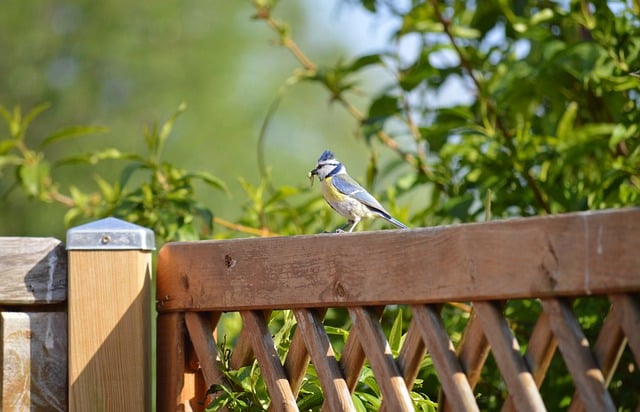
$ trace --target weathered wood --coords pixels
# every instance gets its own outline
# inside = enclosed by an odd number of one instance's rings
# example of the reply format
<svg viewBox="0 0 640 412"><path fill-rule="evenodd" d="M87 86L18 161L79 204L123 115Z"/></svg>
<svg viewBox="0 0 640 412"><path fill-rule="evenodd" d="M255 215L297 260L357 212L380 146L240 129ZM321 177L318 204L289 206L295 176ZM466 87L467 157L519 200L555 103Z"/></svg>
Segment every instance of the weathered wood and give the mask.
<svg viewBox="0 0 640 412"><path fill-rule="evenodd" d="M185 342L186 334L184 320L185 313L166 313L158 315L157 322L158 327L156 355L157 359L157 397L156 405L158 412L167 412L184 411L190 409L187 399L194 397L193 388L189 386L189 382L185 382Z"/></svg>
<svg viewBox="0 0 640 412"><path fill-rule="evenodd" d="M551 329L548 315L543 312L539 317L530 338L524 357L525 362L533 377L535 384L539 389L545 376L554 354L557 347L557 343ZM503 412L517 410L513 402L513 398L509 394L502 408Z"/></svg>
<svg viewBox="0 0 640 412"><path fill-rule="evenodd" d="M67 411L67 318L65 312L33 312L29 313L13 312L0 312L0 337L2 341L0 348L1 361L0 380L0 410L7 411Z"/></svg>
<svg viewBox="0 0 640 412"><path fill-rule="evenodd" d="M63 244L55 238L0 237L0 289L0 305L15 305L56 303L65 302L67 295L67 255Z"/></svg>
<svg viewBox="0 0 640 412"><path fill-rule="evenodd" d="M419 372L421 364L426 354L426 346L423 341L420 329L420 325L416 323L415 319L411 320L405 339L397 359L398 366L402 373L406 384L408 388L412 387Z"/></svg>
<svg viewBox="0 0 640 412"><path fill-rule="evenodd" d="M296 328L291 341L284 364L284 368L288 377L293 394L297 397L303 383L306 372L310 362L310 356L305 344L305 340L300 329ZM326 308L318 309L318 315L322 320L326 313Z"/></svg>
<svg viewBox="0 0 640 412"><path fill-rule="evenodd" d="M474 302L474 307L477 314L482 323L484 333L488 340L494 357L499 368L517 409L531 411L546 411L545 407L531 373L528 369L521 354L519 345L508 326L501 312L494 302Z"/></svg>
<svg viewBox="0 0 640 412"><path fill-rule="evenodd" d="M242 311L241 315L244 327L248 330L254 353L259 363L262 375L269 392L271 399L270 409L278 411L296 411L298 410L295 398L289 385L285 372L277 354L272 337L266 325L262 311Z"/></svg>
<svg viewBox="0 0 640 412"><path fill-rule="evenodd" d="M620 294L609 297L611 301L616 308L616 317L628 340L629 346L637 364L640 365L640 299L632 294Z"/></svg>
<svg viewBox="0 0 640 412"><path fill-rule="evenodd" d="M357 384L359 375L364 365L366 359L364 351L360 342L360 338L357 330L351 330L344 346L340 363L342 369L350 392L353 392ZM380 319L384 310L384 306L379 306L374 308L377 319Z"/></svg>
<svg viewBox="0 0 640 412"><path fill-rule="evenodd" d="M480 378L482 368L488 356L490 349L488 342L484 334L481 323L477 316L476 312L472 309L470 315L460 341L457 346L456 353L472 390L476 385ZM439 394L439 405L444 412L448 412L454 410L448 401L445 393L441 390Z"/></svg>
<svg viewBox="0 0 640 412"><path fill-rule="evenodd" d="M187 312L185 315L185 323L194 348L195 353L197 356L200 368L207 388L214 384L224 384L229 386L224 375L217 366L220 360L217 346L212 333L213 328L212 324L217 324L220 314L216 312L216 316L212 319L206 319L204 314L193 312Z"/></svg>
<svg viewBox="0 0 640 412"><path fill-rule="evenodd" d="M591 212L422 229L257 239L171 243L164 246L159 254L158 277L158 295L167 297L158 310L220 310L390 304L521 298L569 295L607 294L640 289L640 254L636 252L637 235L640 231L640 208L613 211Z"/></svg>
<svg viewBox="0 0 640 412"><path fill-rule="evenodd" d="M616 411L615 406L605 386L605 379L589 347L588 342L569 306L564 299L542 299L543 310L549 315L551 328L558 343L558 347L562 355L568 370L573 379L576 390L580 396L587 411Z"/></svg>
<svg viewBox="0 0 640 412"><path fill-rule="evenodd" d="M355 411L355 407L351 398L351 395L341 371L337 360L329 339L323 327L322 321L317 312L313 309L298 309L294 311L297 322L298 328L300 330L312 360L325 396L325 404L335 411Z"/></svg>
<svg viewBox="0 0 640 412"><path fill-rule="evenodd" d="M606 317L595 344L593 352L596 361L601 369L604 376L605 382L604 386L608 387L626 345L627 340L620 326L616 312L618 311L617 305L612 305L610 312ZM572 398L572 401L568 410L570 412L578 412L586 410L584 405L577 391Z"/></svg>
<svg viewBox="0 0 640 412"><path fill-rule="evenodd" d="M372 308L358 307L351 307L349 312L353 322L353 330L357 331L362 347L377 378L384 402L391 411L413 411L414 409L407 387L394 359L388 343L380 325L377 320L377 316Z"/></svg>
<svg viewBox="0 0 640 412"><path fill-rule="evenodd" d="M419 325L421 333L441 382L443 390L451 406L457 411L480 411L475 401L475 397L459 361L456 356L454 347L445 329L440 315L432 306L422 305L416 305L411 307L414 318Z"/></svg>
<svg viewBox="0 0 640 412"><path fill-rule="evenodd" d="M135 250L74 250L69 252L69 286L68 303L69 325L69 411L104 410L148 410L150 406L150 294L151 253Z"/></svg>

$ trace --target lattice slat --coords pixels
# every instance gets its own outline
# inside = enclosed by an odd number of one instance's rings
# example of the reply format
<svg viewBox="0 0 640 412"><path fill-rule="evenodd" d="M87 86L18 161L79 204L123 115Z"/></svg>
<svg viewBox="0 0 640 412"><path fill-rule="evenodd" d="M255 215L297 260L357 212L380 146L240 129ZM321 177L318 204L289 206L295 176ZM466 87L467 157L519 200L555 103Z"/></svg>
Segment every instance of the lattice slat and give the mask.
<svg viewBox="0 0 640 412"><path fill-rule="evenodd" d="M403 378L396 364L387 340L377 320L377 316L371 308L359 307L348 308L354 325L353 329L360 337L364 351L378 380L384 401L391 410L398 411L414 411L413 405Z"/></svg>
<svg viewBox="0 0 640 412"><path fill-rule="evenodd" d="M637 365L640 366L640 303L637 295L625 294L611 295L609 300L618 308L616 313L619 323L627 337L630 348L633 354Z"/></svg>
<svg viewBox="0 0 640 412"><path fill-rule="evenodd" d="M354 331L350 333L344 346L342 356L340 360L340 365L343 371L348 388L352 393L355 388L358 381L358 378L366 359L364 351L360 342L358 332ZM373 308L379 320L384 310L384 306L380 306Z"/></svg>
<svg viewBox="0 0 640 412"><path fill-rule="evenodd" d="M543 312L537 320L530 338L525 352L524 359L527 366L533 377L535 384L539 389L545 376L557 347L557 343L551 329L548 315ZM503 412L517 410L513 402L513 397L509 394L502 408Z"/></svg>
<svg viewBox="0 0 640 412"><path fill-rule="evenodd" d="M626 344L626 339L620 326L616 315L617 309L616 305L612 305L610 312L605 319L593 349L593 354L597 363L601 369L605 382L605 387L608 387L616 367ZM575 391L568 412L580 412L586 410L578 392Z"/></svg>
<svg viewBox="0 0 640 412"><path fill-rule="evenodd" d="M298 309L294 311L298 324L298 329L301 330L306 345L319 378L325 397L325 402L332 410L341 411L354 411L355 407L351 399L351 395L341 371L337 360L329 339L323 327L321 319L316 311L312 309Z"/></svg>
<svg viewBox="0 0 640 412"><path fill-rule="evenodd" d="M398 366L402 373L406 384L408 388L411 388L419 372L420 366L426 354L426 346L421 335L420 326L412 319L406 335L404 343L400 351L397 361Z"/></svg>
<svg viewBox="0 0 640 412"><path fill-rule="evenodd" d="M299 329L296 329L291 340L291 341L284 364L284 368L289 379L291 389L294 395L297 396L302 386L305 375L310 362L310 357L304 341L304 337L302 333Z"/></svg>
<svg viewBox="0 0 640 412"><path fill-rule="evenodd" d="M456 353L462 367L465 372L467 379L472 390L476 385L479 380L482 368L488 356L490 348L480 322L474 309L472 308L470 314L469 320L468 320L457 348ZM454 411L447 399L443 391L440 391L439 404L443 412Z"/></svg>
<svg viewBox="0 0 640 412"><path fill-rule="evenodd" d="M558 347L562 355L568 370L574 381L574 385L588 411L616 411L615 406L605 386L605 379L589 347L587 340L570 308L569 303L562 299L547 298L542 300L543 310L549 315L551 328L558 342Z"/></svg>
<svg viewBox="0 0 640 412"><path fill-rule="evenodd" d="M475 302L474 307L482 323L485 335L490 343L493 355L511 395L517 410L540 411L546 410L532 375L520 353L520 347L497 306L494 302Z"/></svg>
<svg viewBox="0 0 640 412"><path fill-rule="evenodd" d="M475 401L475 397L458 359L455 355L455 349L445 329L441 318L434 306L424 305L416 305L411 307L414 318L419 326L428 351L441 381L442 388L454 410L479 411L478 407Z"/></svg>
<svg viewBox="0 0 640 412"><path fill-rule="evenodd" d="M266 325L263 313L260 311L240 311L244 327L248 332L252 345L253 351L258 361L268 389L271 399L270 409L278 411L298 411L295 397L292 392L285 372L276 351L272 337Z"/></svg>
<svg viewBox="0 0 640 412"><path fill-rule="evenodd" d="M199 363L205 383L207 388L214 384L228 384L223 374L217 366L220 358L217 346L212 334L213 326L217 324L220 314L216 312L211 320L206 318L207 313L191 312L185 313L185 323Z"/></svg>

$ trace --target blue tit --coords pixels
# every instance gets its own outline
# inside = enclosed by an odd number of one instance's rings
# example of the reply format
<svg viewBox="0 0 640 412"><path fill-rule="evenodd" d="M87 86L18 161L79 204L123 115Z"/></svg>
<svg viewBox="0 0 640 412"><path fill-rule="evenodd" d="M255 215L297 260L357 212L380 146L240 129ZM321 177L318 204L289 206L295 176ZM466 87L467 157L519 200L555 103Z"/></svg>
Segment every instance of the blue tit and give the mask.
<svg viewBox="0 0 640 412"><path fill-rule="evenodd" d="M392 217L376 199L348 175L345 166L336 159L331 151L325 150L320 156L314 169L309 172L311 180L315 175L319 178L323 195L328 204L338 213L347 218L347 223L344 227L351 225L348 231L351 232L362 219L367 218L380 217L400 228L408 228L404 224Z"/></svg>

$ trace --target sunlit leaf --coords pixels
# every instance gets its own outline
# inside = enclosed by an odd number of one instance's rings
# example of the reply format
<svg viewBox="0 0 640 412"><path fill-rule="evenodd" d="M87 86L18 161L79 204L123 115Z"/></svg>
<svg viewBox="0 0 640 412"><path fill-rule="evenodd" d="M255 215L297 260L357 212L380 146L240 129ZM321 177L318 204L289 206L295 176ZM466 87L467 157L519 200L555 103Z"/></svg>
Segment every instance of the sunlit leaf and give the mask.
<svg viewBox="0 0 640 412"><path fill-rule="evenodd" d="M89 134L104 133L110 129L102 126L71 126L62 129L46 137L41 144L41 147L45 147L53 143L63 140L71 139L79 137L85 135Z"/></svg>

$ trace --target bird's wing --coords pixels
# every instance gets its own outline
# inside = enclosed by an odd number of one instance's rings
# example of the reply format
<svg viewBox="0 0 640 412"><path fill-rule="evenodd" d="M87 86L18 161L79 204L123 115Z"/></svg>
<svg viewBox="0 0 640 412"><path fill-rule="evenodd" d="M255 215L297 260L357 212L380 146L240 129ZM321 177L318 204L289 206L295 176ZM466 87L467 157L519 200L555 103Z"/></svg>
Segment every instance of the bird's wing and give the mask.
<svg viewBox="0 0 640 412"><path fill-rule="evenodd" d="M338 174L331 179L331 184L340 192L361 202L368 207L384 215L389 216L389 214L379 202L353 179L349 175L343 174Z"/></svg>

